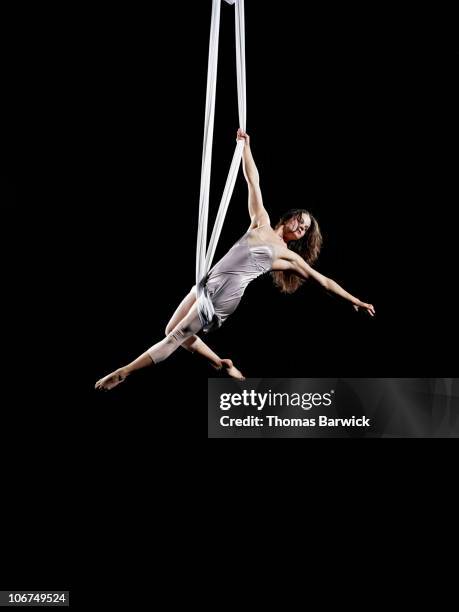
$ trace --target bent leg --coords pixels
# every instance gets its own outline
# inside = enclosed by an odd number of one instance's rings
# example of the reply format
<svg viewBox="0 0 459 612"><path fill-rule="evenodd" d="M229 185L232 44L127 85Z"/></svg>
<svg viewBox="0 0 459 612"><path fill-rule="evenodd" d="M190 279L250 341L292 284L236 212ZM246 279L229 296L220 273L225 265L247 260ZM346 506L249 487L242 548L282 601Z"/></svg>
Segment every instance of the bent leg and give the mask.
<svg viewBox="0 0 459 612"><path fill-rule="evenodd" d="M216 370L225 369L227 375L239 379L244 379L243 375L234 365L231 359L219 357L202 339L197 336L195 332L181 342L180 346L192 353L203 356ZM183 321L185 316L189 313L196 301L196 292L194 286L178 307L165 329L166 339L177 327Z"/></svg>
<svg viewBox="0 0 459 612"><path fill-rule="evenodd" d="M201 330L202 326L199 317L196 304L193 304L190 309L187 315L167 334L165 338L148 349L146 352L155 364L164 360L181 345L188 339L192 337Z"/></svg>
<svg viewBox="0 0 459 612"><path fill-rule="evenodd" d="M181 346L188 351L202 356L209 361L214 368L218 369L222 369L222 362L218 355L207 346L197 335L193 334L182 342ZM187 296L182 301L174 313L166 327L165 332L166 338L184 318L189 312L191 308L196 301L196 294L195 287L193 287Z"/></svg>

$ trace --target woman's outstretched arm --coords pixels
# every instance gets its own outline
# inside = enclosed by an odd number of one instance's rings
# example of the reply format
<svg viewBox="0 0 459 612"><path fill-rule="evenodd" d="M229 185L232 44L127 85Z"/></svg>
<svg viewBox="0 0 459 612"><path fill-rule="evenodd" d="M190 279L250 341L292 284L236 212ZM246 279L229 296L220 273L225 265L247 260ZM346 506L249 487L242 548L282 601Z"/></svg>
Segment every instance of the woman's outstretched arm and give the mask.
<svg viewBox="0 0 459 612"><path fill-rule="evenodd" d="M243 171L247 182L249 193L248 208L249 206L249 213L252 223L251 227L256 227L270 223L269 215L264 207L260 186L259 175L250 147L250 137L243 131L240 128L237 133L237 140L244 140L245 144L243 154Z"/></svg>
<svg viewBox="0 0 459 612"><path fill-rule="evenodd" d="M304 278L312 278L328 291L329 291L351 302L356 310L361 308L367 311L371 316L375 316L375 310L372 304L365 303L349 293L333 280L321 274L304 261L304 259L295 253L292 252L292 258L289 262L292 271L293 271Z"/></svg>

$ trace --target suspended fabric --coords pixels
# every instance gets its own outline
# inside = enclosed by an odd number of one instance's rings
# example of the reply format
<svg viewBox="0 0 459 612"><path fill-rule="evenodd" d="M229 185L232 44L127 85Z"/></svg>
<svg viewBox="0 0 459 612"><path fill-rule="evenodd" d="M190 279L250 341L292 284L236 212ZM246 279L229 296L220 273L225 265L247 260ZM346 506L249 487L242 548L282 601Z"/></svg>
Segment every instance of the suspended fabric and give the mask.
<svg viewBox="0 0 459 612"><path fill-rule="evenodd" d="M196 285L198 314L204 331L209 331L215 316L215 312L205 284L212 263L240 166L245 142L241 140L237 141L228 175L209 243L206 249L207 238L209 199L216 93L221 0L213 0L212 5L206 95L204 133L199 204L199 211L196 256ZM224 0L235 5L235 37L237 86L239 125L245 132L246 126L246 88L244 0Z"/></svg>

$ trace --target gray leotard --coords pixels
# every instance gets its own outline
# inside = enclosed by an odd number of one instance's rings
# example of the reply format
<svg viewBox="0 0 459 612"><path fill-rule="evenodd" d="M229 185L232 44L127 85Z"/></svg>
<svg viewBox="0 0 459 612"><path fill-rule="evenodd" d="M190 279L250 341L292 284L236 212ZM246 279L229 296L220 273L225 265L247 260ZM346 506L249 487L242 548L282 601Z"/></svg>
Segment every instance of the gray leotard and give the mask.
<svg viewBox="0 0 459 612"><path fill-rule="evenodd" d="M204 290L200 301L209 299L214 312L212 319L209 317L208 310L198 303L198 310L204 331L208 332L221 326L228 316L234 312L238 305L246 288L250 282L259 276L270 271L273 264L273 247L269 245L248 245L248 239L249 230L209 272L205 281Z"/></svg>

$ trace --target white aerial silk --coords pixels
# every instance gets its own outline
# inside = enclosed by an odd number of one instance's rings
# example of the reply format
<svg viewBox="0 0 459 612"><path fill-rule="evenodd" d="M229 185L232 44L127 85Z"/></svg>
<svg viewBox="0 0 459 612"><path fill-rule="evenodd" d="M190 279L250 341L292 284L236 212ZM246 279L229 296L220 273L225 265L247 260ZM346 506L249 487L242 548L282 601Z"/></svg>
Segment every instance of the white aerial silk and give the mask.
<svg viewBox="0 0 459 612"><path fill-rule="evenodd" d="M213 0L210 35L207 81L203 148L201 176L196 261L196 286L198 314L204 329L209 325L215 314L213 306L205 286L205 281L211 266L239 169L244 146L244 140L237 141L232 161L209 243L206 250L212 151L216 89L221 0ZM239 125L245 132L246 126L246 88L245 53L244 0L225 0L230 4L235 4L235 35Z"/></svg>

